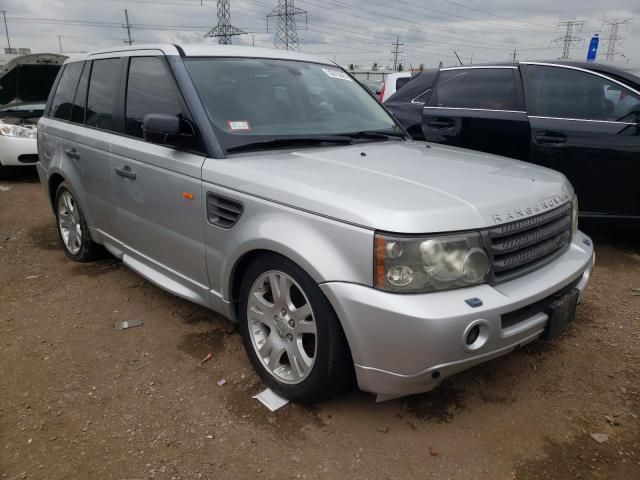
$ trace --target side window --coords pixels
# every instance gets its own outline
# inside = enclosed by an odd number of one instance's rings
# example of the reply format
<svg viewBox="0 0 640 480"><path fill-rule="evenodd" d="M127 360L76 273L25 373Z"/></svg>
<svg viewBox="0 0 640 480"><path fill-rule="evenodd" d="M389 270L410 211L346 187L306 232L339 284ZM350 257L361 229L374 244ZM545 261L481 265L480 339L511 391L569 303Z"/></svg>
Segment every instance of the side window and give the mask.
<svg viewBox="0 0 640 480"><path fill-rule="evenodd" d="M463 69L445 70L441 72L436 86L429 100L429 106L456 108L466 108L496 110L520 110L517 94L514 70L510 68L477 68L473 69Z"/></svg>
<svg viewBox="0 0 640 480"><path fill-rule="evenodd" d="M90 77L86 116L86 125L108 130L114 130L115 128L113 117L113 112L117 94L120 75L120 58L114 59L105 59L93 61L93 65Z"/></svg>
<svg viewBox="0 0 640 480"><path fill-rule="evenodd" d="M528 110L530 115L561 118L637 122L640 116L640 97L626 88L615 82L591 73L561 67L545 66L527 66L525 71L527 88Z"/></svg>
<svg viewBox="0 0 640 480"><path fill-rule="evenodd" d="M398 90L411 80L411 77L398 77L396 81L396 90Z"/></svg>
<svg viewBox="0 0 640 480"><path fill-rule="evenodd" d="M78 82L82 70L83 62L69 63L65 67L59 82L52 102L52 106L50 112L51 117L65 120L69 120L71 113L73 100Z"/></svg>
<svg viewBox="0 0 640 480"><path fill-rule="evenodd" d="M72 107L70 121L76 123L84 124L85 118L86 101L87 95L89 77L91 66L91 62L85 62L75 95Z"/></svg>
<svg viewBox="0 0 640 480"><path fill-rule="evenodd" d="M127 87L125 116L126 120L125 130L128 135L143 138L142 126L144 118L147 114L154 113L181 115L182 110L174 84L162 60L156 57L131 57Z"/></svg>

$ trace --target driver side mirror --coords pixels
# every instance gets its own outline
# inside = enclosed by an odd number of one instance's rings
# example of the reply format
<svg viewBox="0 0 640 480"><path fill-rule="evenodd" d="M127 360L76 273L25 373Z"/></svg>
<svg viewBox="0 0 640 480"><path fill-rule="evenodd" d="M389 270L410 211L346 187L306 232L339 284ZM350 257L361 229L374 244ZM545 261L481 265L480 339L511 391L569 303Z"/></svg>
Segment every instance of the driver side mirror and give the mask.
<svg viewBox="0 0 640 480"><path fill-rule="evenodd" d="M176 147L189 148L193 142L195 136L192 128L190 124L177 115L158 113L152 113L145 116L143 120L142 130L144 140L151 143Z"/></svg>

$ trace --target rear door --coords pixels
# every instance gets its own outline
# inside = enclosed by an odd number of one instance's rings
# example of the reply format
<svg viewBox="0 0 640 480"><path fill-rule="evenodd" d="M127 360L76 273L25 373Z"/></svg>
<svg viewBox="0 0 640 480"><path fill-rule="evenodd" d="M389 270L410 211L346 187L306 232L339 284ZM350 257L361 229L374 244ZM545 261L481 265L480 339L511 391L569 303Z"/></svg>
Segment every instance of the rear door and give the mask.
<svg viewBox="0 0 640 480"><path fill-rule="evenodd" d="M201 191L201 169L205 156L195 142L192 150L151 143L144 140L142 126L146 114L159 113L181 116L186 129L190 128L189 116L164 56L142 55L128 58L127 72L123 78L124 97L122 101L124 126L123 136L112 143L111 176L116 206L116 228L118 239L124 244L125 254L124 261L151 280L160 283L181 296L202 304L208 304L209 283L206 268L203 232L203 221Z"/></svg>
<svg viewBox="0 0 640 480"><path fill-rule="evenodd" d="M637 191L640 172L640 93L604 75L569 66L537 64L527 64L522 66L525 82L527 105L531 126L530 149L530 161L558 170L565 174L573 185L580 198L581 215L593 217L640 216L640 196Z"/></svg>
<svg viewBox="0 0 640 480"><path fill-rule="evenodd" d="M424 108L422 128L426 140L525 160L528 152L529 124L525 110L519 73L516 67L497 67L464 67L441 70L435 86Z"/></svg>

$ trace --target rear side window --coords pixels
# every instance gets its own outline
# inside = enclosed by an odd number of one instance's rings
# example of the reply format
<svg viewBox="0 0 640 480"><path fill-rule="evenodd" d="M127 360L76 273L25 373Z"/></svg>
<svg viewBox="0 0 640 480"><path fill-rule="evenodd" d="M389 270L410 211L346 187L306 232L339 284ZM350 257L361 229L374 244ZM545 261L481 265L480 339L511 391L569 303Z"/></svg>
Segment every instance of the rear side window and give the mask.
<svg viewBox="0 0 640 480"><path fill-rule="evenodd" d="M396 90L398 90L411 80L411 77L398 77L396 81Z"/></svg>
<svg viewBox="0 0 640 480"><path fill-rule="evenodd" d="M147 114L158 113L180 115L182 110L177 93L169 73L162 60L156 57L132 57L130 63L126 100L126 134L140 138L143 138L142 126L144 118Z"/></svg>
<svg viewBox="0 0 640 480"><path fill-rule="evenodd" d="M105 59L93 61L93 65L90 77L86 116L86 125L107 130L115 130L113 114L120 76L120 59Z"/></svg>
<svg viewBox="0 0 640 480"><path fill-rule="evenodd" d="M79 81L78 86L73 103L71 114L71 122L83 124L85 119L85 114L87 94L89 77L91 64L90 62L86 62Z"/></svg>
<svg viewBox="0 0 640 480"><path fill-rule="evenodd" d="M478 68L467 70L463 69L445 70L441 72L436 86L430 98L428 106L456 108L467 108L493 110L520 110L517 94L514 70L509 68Z"/></svg>
<svg viewBox="0 0 640 480"><path fill-rule="evenodd" d="M612 121L637 122L640 117L640 96L619 84L608 79L587 72L560 67L544 66L526 66L527 103L530 115L560 118Z"/></svg>
<svg viewBox="0 0 640 480"><path fill-rule="evenodd" d="M50 113L51 117L65 120L69 120L71 113L74 96L83 65L82 61L75 63L71 63L66 65L63 71L54 96Z"/></svg>

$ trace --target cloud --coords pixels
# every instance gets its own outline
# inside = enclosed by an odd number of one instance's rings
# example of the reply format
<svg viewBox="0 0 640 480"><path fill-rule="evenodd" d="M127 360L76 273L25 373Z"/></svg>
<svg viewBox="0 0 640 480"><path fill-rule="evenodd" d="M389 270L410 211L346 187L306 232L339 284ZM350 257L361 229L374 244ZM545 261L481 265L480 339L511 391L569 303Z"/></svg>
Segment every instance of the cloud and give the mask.
<svg viewBox="0 0 640 480"><path fill-rule="evenodd" d="M446 64L457 62L454 51L466 62L506 60L516 53L520 59L558 58L562 46L551 42L565 33L555 27L560 20L577 19L585 21L583 29L573 34L585 41L573 46L572 58L585 58L589 39L593 33L601 32L601 57L607 46L608 30L600 31L607 19L636 17L621 32L622 40L616 50L636 63L640 63L640 3L636 0L615 0L609 3L598 0L539 0L535 2L514 2L510 0L434 0L428 3L418 0L297 0L294 6L307 11L307 15L296 15L301 51L332 57L342 64L353 63L368 66L374 62L390 65L392 44L398 36L403 44L401 58L405 65L436 65L441 61ZM124 27L124 9L128 9L134 43L215 43L216 39L204 38L204 34L218 23L215 2L208 0L38 0L4 0L12 46L30 48L34 51L59 51L58 35L64 52L76 52L125 44L126 34ZM270 18L268 34L266 15L277 6L277 0L231 0L231 23L249 33L233 39L234 44L273 47L273 33L277 27L276 19Z"/></svg>

